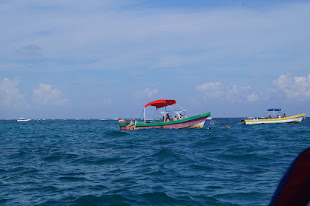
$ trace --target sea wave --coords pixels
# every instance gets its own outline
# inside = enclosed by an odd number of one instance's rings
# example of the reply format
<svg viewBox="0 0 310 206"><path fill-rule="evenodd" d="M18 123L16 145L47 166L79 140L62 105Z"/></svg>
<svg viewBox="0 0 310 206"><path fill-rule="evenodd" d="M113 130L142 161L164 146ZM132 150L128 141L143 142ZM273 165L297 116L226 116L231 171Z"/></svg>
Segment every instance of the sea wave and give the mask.
<svg viewBox="0 0 310 206"><path fill-rule="evenodd" d="M120 131L116 121L85 120L81 121L70 120L36 121L20 124L15 121L0 121L0 205L7 205L256 205L260 206L268 204L282 175L298 153L302 151L309 146L310 120L306 119L301 124L248 126L239 124L240 119L220 119L223 124L231 126L231 130L219 125L206 125L205 128L193 130L170 130L158 129L127 131Z"/></svg>

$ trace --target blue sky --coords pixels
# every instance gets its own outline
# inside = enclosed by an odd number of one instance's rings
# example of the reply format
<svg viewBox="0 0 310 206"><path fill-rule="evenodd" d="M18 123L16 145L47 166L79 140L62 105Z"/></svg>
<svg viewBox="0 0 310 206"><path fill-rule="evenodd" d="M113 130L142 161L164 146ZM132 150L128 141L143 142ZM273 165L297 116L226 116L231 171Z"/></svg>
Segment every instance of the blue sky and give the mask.
<svg viewBox="0 0 310 206"><path fill-rule="evenodd" d="M36 0L20 1L0 1L0 25L1 29L0 42L0 118L100 118L139 117L144 105L149 102L161 98L174 99L192 115L211 111L213 117L235 117L264 115L268 107L280 107L289 115L300 113L310 114L309 104L310 100L310 1L274 1L199 1L172 0L168 1L134 0L97 0L89 1L71 0L40 1Z"/></svg>

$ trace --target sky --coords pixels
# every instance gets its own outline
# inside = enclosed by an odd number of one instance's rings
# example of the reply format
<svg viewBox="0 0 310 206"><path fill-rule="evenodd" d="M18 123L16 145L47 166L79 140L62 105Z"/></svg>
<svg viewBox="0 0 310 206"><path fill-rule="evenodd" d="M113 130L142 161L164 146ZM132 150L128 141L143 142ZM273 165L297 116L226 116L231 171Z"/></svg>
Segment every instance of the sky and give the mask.
<svg viewBox="0 0 310 206"><path fill-rule="evenodd" d="M208 112L214 117L240 117L265 115L268 108L281 108L288 116L303 113L310 114L310 2L301 0L270 0L266 1L210 0L160 0L156 1L148 0L66 0L43 1L35 0L1 0L0 8L0 119L31 118L131 118L140 117L144 104L157 99L175 99L179 105L187 109L187 115L193 115Z"/></svg>

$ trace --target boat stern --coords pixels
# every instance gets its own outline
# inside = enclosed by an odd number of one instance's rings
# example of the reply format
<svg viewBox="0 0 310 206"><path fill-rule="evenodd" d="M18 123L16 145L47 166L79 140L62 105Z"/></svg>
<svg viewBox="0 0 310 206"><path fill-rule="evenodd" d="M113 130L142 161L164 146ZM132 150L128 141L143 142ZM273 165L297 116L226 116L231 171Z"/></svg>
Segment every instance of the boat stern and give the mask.
<svg viewBox="0 0 310 206"><path fill-rule="evenodd" d="M134 130L136 129L137 121L132 121L129 123L125 121L127 120L123 119L120 119L118 122L119 125L121 130Z"/></svg>
<svg viewBox="0 0 310 206"><path fill-rule="evenodd" d="M121 130L126 130L127 123L125 119L120 119L118 122L119 125Z"/></svg>

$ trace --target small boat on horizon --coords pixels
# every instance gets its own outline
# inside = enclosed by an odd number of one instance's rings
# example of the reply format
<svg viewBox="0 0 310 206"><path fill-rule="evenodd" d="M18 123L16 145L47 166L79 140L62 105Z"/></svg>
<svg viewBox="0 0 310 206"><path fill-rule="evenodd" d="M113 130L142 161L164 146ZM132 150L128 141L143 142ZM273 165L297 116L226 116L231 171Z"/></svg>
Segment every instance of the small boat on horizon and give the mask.
<svg viewBox="0 0 310 206"><path fill-rule="evenodd" d="M248 118L242 118L241 120L244 124L248 125L259 124L264 124L283 123L299 123L304 119L306 114L305 113L291 116L286 116L285 113L283 115L280 113L281 109L276 108L272 108L267 110L269 115L266 119L265 117L259 118L254 118L256 117ZM273 113L270 113L271 112Z"/></svg>
<svg viewBox="0 0 310 206"><path fill-rule="evenodd" d="M181 109L173 109L170 105L176 105L176 101L174 100L159 99L149 103L144 106L144 117L143 121L139 122L137 120L128 122L124 119L120 119L118 122L121 130L125 130L148 129L152 128L175 129L183 129L202 128L206 120L210 115L210 112L197 115L191 117L187 117L186 110L182 108L178 105ZM148 106L156 107L155 114L159 109L164 108L164 110L160 112L163 116L160 120L153 119L147 120L145 111ZM175 118L171 119L170 120L170 116L173 117ZM173 110L167 110L167 106L168 108Z"/></svg>
<svg viewBox="0 0 310 206"><path fill-rule="evenodd" d="M19 118L21 119L17 119L17 121L22 122L30 121L32 119Z"/></svg>

